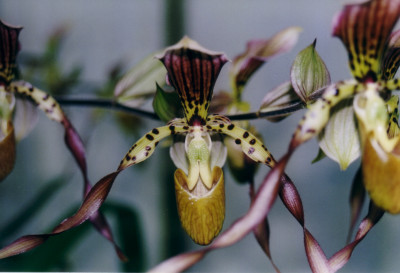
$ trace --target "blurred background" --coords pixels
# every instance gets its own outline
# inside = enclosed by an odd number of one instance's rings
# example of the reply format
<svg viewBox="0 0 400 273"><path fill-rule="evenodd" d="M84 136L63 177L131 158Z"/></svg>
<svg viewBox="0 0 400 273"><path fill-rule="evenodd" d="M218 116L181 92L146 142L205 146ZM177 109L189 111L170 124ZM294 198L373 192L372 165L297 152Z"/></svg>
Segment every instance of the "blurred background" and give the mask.
<svg viewBox="0 0 400 273"><path fill-rule="evenodd" d="M299 41L291 52L273 59L256 72L243 93L244 100L251 102L253 112L257 110L264 95L282 82L289 80L290 67L297 53L317 39L317 50L330 71L332 82L350 78L345 49L338 39L331 37L331 22L334 14L341 9L342 1L316 0L248 0L201 0L113 0L58 1L50 0L1 0L0 5L0 18L6 22L24 27L20 35L22 48L19 57L22 76L55 96L64 95L76 97L111 97L116 76L123 74L145 57L177 41L184 33L211 50L224 51L230 59L244 51L247 40L264 39L289 26L299 26L303 28ZM0 271L143 271L151 268L172 255L200 248L191 241L180 226L174 201L173 175L175 168L168 156L168 149L161 145L152 158L123 172L117 179L103 209L112 226L118 243L130 258L130 263L119 262L112 246L87 224L49 240L46 244L26 254L0 261ZM0 186L0 245L4 246L22 235L49 232L58 223L77 209L82 199L82 178L71 155L64 144L62 127L39 113L39 121L29 136L18 143L16 168ZM345 245L350 217L348 201L351 183L360 162L356 161L345 171L340 171L338 164L326 158L315 164L310 164L318 152L318 143L313 139L298 150L290 161L287 171L297 186L303 201L307 226L319 242L328 257ZM153 127L160 126L161 122L125 115L109 110L64 106L65 111L86 144L89 176L93 183L116 169L121 159L138 138ZM400 267L398 256L400 217L386 215L355 250L351 260L340 272L395 272ZM275 262L282 272L310 272L304 251L302 229L278 199L269 215L271 230L271 250ZM234 246L209 253L203 261L192 267L188 272L275 272L251 233ZM272 123L265 120L252 121L262 135L266 145L277 159L285 153L294 128L304 112L300 111L279 123ZM249 208L248 186L238 184L226 171L226 217L223 228L228 227ZM225 66L216 84L215 91L229 90L228 70ZM260 168L256 180L257 187L268 172L268 168Z"/></svg>

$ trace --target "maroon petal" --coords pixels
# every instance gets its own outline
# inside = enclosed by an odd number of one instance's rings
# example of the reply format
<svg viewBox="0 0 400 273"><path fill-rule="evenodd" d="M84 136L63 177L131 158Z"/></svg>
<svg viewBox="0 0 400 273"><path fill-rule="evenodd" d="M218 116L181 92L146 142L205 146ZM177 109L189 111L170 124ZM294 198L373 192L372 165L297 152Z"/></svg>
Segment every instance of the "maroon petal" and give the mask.
<svg viewBox="0 0 400 273"><path fill-rule="evenodd" d="M371 202L367 216L363 220L360 225L356 236L354 241L347 245L339 251L332 256L329 260L330 267L333 272L335 272L341 268L347 263L350 258L353 251L358 244L364 239L367 234L380 219L384 215L384 211L377 207Z"/></svg>
<svg viewBox="0 0 400 273"><path fill-rule="evenodd" d="M52 234L44 234L40 235L30 235L24 236L18 239L9 245L5 247L0 250L0 259L6 258L12 256L20 254L30 250L40 245L46 241L51 235Z"/></svg>

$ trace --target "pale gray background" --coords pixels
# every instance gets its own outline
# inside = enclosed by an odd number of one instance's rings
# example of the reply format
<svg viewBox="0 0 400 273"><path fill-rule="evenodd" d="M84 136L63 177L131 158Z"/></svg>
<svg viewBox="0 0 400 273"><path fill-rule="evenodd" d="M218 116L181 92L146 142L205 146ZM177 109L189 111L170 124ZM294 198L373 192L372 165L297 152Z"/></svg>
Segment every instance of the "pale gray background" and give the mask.
<svg viewBox="0 0 400 273"><path fill-rule="evenodd" d="M62 58L66 71L77 64L84 66L83 80L100 84L104 82L109 68L121 59L132 66L142 58L163 47L163 1L147 0L97 0L73 1L37 0L2 0L0 4L0 17L11 24L25 26L20 36L23 52L41 53L46 39L58 25L69 24L69 31L62 50ZM252 109L256 110L266 92L289 78L290 67L297 53L318 38L317 49L330 71L333 81L350 78L345 49L339 40L331 37L331 21L333 16L341 7L341 1L315 0L250 0L246 1L234 0L187 0L187 35L212 50L223 51L231 58L244 50L246 41L255 38L266 38L289 26L301 26L303 30L298 43L291 52L271 61L257 72L246 89L244 98L252 102ZM345 245L349 217L348 198L352 178L360 162L353 163L347 171L341 172L337 164L327 158L314 165L310 163L317 153L318 147L316 141L312 140L298 150L289 164L288 173L296 183L303 200L307 226L320 243L328 257ZM39 123L30 136L19 144L16 172L0 185L0 204L2 221L6 221L34 195L35 190L62 172L78 172L61 139L63 134L62 128L41 114ZM160 250L157 243L162 230L159 220L163 213L160 201L160 190L155 167L162 163L157 154L141 168L132 167L119 176L108 199L132 204L142 212L149 268L160 262ZM86 131L89 110L77 108L66 108L67 113L85 140L90 177L93 182L114 170L125 153L137 138L120 132L109 115L100 121L90 131ZM387 215L356 249L351 260L340 272L393 272L398 270L399 258L398 254L400 221L399 217ZM278 267L284 272L309 272L303 248L302 230L278 200L270 214L272 254ZM271 265L257 245L253 236L249 236L230 248L213 252L191 270L217 272L273 272ZM91 233L71 255L70 259L79 271L115 271L120 268L112 247L95 233ZM80 201L80 175L76 174L75 179L54 197L53 205L43 210L40 219L36 219L23 234L43 232L57 217L58 210ZM277 159L284 153L296 125L303 114L299 113L276 125L263 120L253 122L261 132L268 146ZM246 212L249 204L247 187L237 185L228 174L226 180L227 202L225 228ZM228 89L227 67L222 72L214 90ZM268 171L262 167L257 177L258 184ZM144 132L161 123L150 121ZM188 248L195 249L199 248L187 239Z"/></svg>

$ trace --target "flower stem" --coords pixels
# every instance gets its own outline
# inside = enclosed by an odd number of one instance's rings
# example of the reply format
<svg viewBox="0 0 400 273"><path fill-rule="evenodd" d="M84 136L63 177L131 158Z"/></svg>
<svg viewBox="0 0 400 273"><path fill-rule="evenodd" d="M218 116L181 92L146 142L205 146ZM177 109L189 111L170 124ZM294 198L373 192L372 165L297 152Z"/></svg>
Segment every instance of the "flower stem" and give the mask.
<svg viewBox="0 0 400 273"><path fill-rule="evenodd" d="M95 107L100 108L105 108L122 111L135 115L155 120L160 120L158 116L153 112L133 107L126 106L115 101L110 99L86 98L77 98L57 97L56 99L60 105L67 106ZM293 113L304 108L304 104L300 102L292 104L292 105L283 109L269 111L259 111L239 114L231 115L227 115L228 118L232 120L252 120L269 117L271 118L289 114Z"/></svg>

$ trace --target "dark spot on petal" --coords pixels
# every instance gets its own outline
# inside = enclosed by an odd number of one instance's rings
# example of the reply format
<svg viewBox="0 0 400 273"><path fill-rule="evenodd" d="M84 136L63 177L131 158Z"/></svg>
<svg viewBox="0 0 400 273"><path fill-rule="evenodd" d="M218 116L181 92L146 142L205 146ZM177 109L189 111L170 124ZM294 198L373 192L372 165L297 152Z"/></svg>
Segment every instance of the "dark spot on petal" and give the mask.
<svg viewBox="0 0 400 273"><path fill-rule="evenodd" d="M153 134L158 135L159 134L159 130L155 128L152 130L152 132Z"/></svg>
<svg viewBox="0 0 400 273"><path fill-rule="evenodd" d="M154 138L151 134L146 134L146 138L151 141L155 139Z"/></svg>
<svg viewBox="0 0 400 273"><path fill-rule="evenodd" d="M235 126L234 124L230 124L227 128L228 130L232 130Z"/></svg>
<svg viewBox="0 0 400 273"><path fill-rule="evenodd" d="M237 144L241 144L241 140L239 139L235 139L235 143Z"/></svg>
<svg viewBox="0 0 400 273"><path fill-rule="evenodd" d="M257 142L255 141L257 140L254 139L250 140L249 144L250 143L252 145L253 145Z"/></svg>

